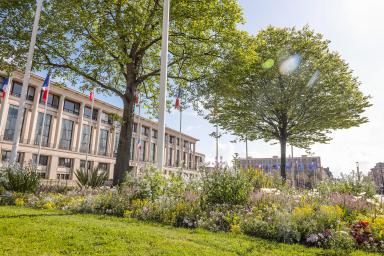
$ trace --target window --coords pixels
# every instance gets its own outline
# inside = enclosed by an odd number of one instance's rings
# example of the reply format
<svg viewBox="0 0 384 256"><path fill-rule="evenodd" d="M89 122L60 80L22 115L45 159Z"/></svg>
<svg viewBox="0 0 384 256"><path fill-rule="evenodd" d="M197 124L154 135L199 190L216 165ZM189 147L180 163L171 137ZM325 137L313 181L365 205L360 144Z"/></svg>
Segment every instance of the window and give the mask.
<svg viewBox="0 0 384 256"><path fill-rule="evenodd" d="M12 86L11 92L10 94L16 97L20 97L21 96L22 88L22 84L17 82L14 82Z"/></svg>
<svg viewBox="0 0 384 256"><path fill-rule="evenodd" d="M132 138L131 143L131 151L130 149L131 153L130 151L131 154L130 159L134 160L132 159L134 159L135 151L136 144L135 143L135 138Z"/></svg>
<svg viewBox="0 0 384 256"><path fill-rule="evenodd" d="M9 107L7 120L4 132L4 140L12 141L13 140L16 123L16 121L18 113L18 106L10 105Z"/></svg>
<svg viewBox="0 0 384 256"><path fill-rule="evenodd" d="M141 131L142 135L147 136L149 136L149 127L143 126L142 125Z"/></svg>
<svg viewBox="0 0 384 256"><path fill-rule="evenodd" d="M69 100L65 100L64 103L64 108L63 106L64 111L78 115L79 115L80 107L80 103L74 102Z"/></svg>
<svg viewBox="0 0 384 256"><path fill-rule="evenodd" d="M189 162L188 166L191 170L192 166L192 154L189 154L189 160L188 164Z"/></svg>
<svg viewBox="0 0 384 256"><path fill-rule="evenodd" d="M180 164L180 152L181 151L177 150L176 155L176 165L179 166Z"/></svg>
<svg viewBox="0 0 384 256"><path fill-rule="evenodd" d="M56 95L49 93L48 95L47 102L47 106L53 108L58 109L59 105L60 97ZM43 100L43 91L41 91L40 98L40 102L41 104L45 104Z"/></svg>
<svg viewBox="0 0 384 256"><path fill-rule="evenodd" d="M136 133L137 133L137 129L138 125L137 123L133 123L133 132Z"/></svg>
<svg viewBox="0 0 384 256"><path fill-rule="evenodd" d="M184 146L182 147L187 148L188 148L189 144L189 142L188 141L184 141Z"/></svg>
<svg viewBox="0 0 384 256"><path fill-rule="evenodd" d="M57 175L57 179L60 180L69 180L70 176L68 173L58 173Z"/></svg>
<svg viewBox="0 0 384 256"><path fill-rule="evenodd" d="M63 119L61 130L61 137L59 145L59 149L70 150L72 141L72 137L73 129L74 122L70 120Z"/></svg>
<svg viewBox="0 0 384 256"><path fill-rule="evenodd" d="M85 106L84 109L84 117L89 118L90 120L91 116L92 108L87 106ZM97 121L98 111L97 109L93 109L92 120L93 120Z"/></svg>
<svg viewBox="0 0 384 256"><path fill-rule="evenodd" d="M44 113L39 112L36 126L35 143L35 145L38 145L40 142L40 138L41 140L41 145L45 147L47 147L49 143L49 137L51 124L52 116L48 114L45 115L44 128L42 128L43 124ZM42 133L42 138L40 137L41 135Z"/></svg>
<svg viewBox="0 0 384 256"><path fill-rule="evenodd" d="M101 122L105 124L113 124L113 121L112 116L104 112L102 112L101 115Z"/></svg>
<svg viewBox="0 0 384 256"><path fill-rule="evenodd" d="M152 130L152 138L157 139L158 135L158 131L156 130Z"/></svg>
<svg viewBox="0 0 384 256"><path fill-rule="evenodd" d="M169 148L168 163L169 166L172 166L173 162L173 148Z"/></svg>
<svg viewBox="0 0 384 256"><path fill-rule="evenodd" d="M156 145L155 143L151 143L150 154L150 160L153 162L155 162L156 152Z"/></svg>
<svg viewBox="0 0 384 256"><path fill-rule="evenodd" d="M1 158L3 162L7 162L10 161L11 153L11 151L2 150L2 158ZM25 153L18 152L17 155L17 161L20 165L21 164L23 159L23 154Z"/></svg>
<svg viewBox="0 0 384 256"><path fill-rule="evenodd" d="M84 160L80 160L80 168L85 169L86 163L86 161ZM93 164L93 162L91 161L89 161L87 162L88 170L91 170L91 168Z"/></svg>
<svg viewBox="0 0 384 256"><path fill-rule="evenodd" d="M107 172L108 170L108 163L99 163L98 166L98 171L100 171Z"/></svg>
<svg viewBox="0 0 384 256"><path fill-rule="evenodd" d="M180 138L177 138L177 146L181 145L180 144Z"/></svg>
<svg viewBox="0 0 384 256"><path fill-rule="evenodd" d="M85 153L89 153L91 148L92 131L92 127L84 124L83 126L81 139L80 152Z"/></svg>
<svg viewBox="0 0 384 256"><path fill-rule="evenodd" d="M169 143L172 144L174 143L175 139L175 137L173 136L169 136Z"/></svg>
<svg viewBox="0 0 384 256"><path fill-rule="evenodd" d="M71 168L72 166L72 159L70 158L59 158L59 162L58 166L60 167Z"/></svg>
<svg viewBox="0 0 384 256"><path fill-rule="evenodd" d="M141 147L141 153L140 160L142 161L146 161L146 157L144 156L146 156L146 152L147 142L145 141L140 141L142 142Z"/></svg>
<svg viewBox="0 0 384 256"><path fill-rule="evenodd" d="M99 143L99 147L98 151L99 155L106 155L107 153L108 134L108 131L104 129L101 129L100 132Z"/></svg>
<svg viewBox="0 0 384 256"><path fill-rule="evenodd" d="M115 137L114 146L114 154L117 155L119 143L120 135L120 133L116 133Z"/></svg>
<svg viewBox="0 0 384 256"><path fill-rule="evenodd" d="M26 100L33 101L34 99L35 91L35 87L29 86L28 86L26 98Z"/></svg>
<svg viewBox="0 0 384 256"><path fill-rule="evenodd" d="M40 155L39 160L39 161L38 165L43 166L48 166L48 156L46 155ZM32 159L33 163L37 163L37 154L33 154Z"/></svg>
<svg viewBox="0 0 384 256"><path fill-rule="evenodd" d="M6 79L4 77L0 76L0 84L2 87L3 83L3 81ZM0 88L0 92L3 92L3 87Z"/></svg>
<svg viewBox="0 0 384 256"><path fill-rule="evenodd" d="M3 162L7 162L10 161L11 151L8 151L2 150L2 160Z"/></svg>

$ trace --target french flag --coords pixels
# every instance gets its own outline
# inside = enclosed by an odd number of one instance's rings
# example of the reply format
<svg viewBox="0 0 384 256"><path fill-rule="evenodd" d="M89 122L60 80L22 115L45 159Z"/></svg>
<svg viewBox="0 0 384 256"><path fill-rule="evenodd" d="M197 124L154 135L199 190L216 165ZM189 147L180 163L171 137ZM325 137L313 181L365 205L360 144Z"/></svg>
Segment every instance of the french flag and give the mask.
<svg viewBox="0 0 384 256"><path fill-rule="evenodd" d="M175 103L175 109L179 109L181 107L180 98L181 93L181 89L179 86L179 89L177 97Z"/></svg>
<svg viewBox="0 0 384 256"><path fill-rule="evenodd" d="M94 93L95 92L91 91L89 97L90 101L92 102L94 99Z"/></svg>
<svg viewBox="0 0 384 256"><path fill-rule="evenodd" d="M46 103L48 98L49 91L50 75L48 74L44 81L43 86L42 84L43 95L42 99L44 103Z"/></svg>
<svg viewBox="0 0 384 256"><path fill-rule="evenodd" d="M9 79L7 78L3 80L2 85L2 98L4 101L7 92L8 82L9 84Z"/></svg>

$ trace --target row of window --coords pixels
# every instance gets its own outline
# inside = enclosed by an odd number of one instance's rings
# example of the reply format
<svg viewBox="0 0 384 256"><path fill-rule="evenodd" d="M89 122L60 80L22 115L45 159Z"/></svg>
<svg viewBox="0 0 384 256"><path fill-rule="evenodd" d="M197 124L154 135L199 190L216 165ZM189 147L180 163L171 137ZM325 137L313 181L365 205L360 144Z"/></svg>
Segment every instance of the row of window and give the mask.
<svg viewBox="0 0 384 256"><path fill-rule="evenodd" d="M49 144L50 133L51 129L53 116L49 114L45 114L45 122L44 119L44 114L40 112L38 114L36 130L34 143L37 145L41 142L41 145L45 147L52 147ZM71 150L73 137L74 125L74 121L66 119L62 119L61 134L59 144L59 148L66 150ZM14 129L16 122L18 111L18 106L10 105L6 124L3 139L9 141L13 140L14 134ZM83 128L81 144L81 152L85 153L89 151L91 142L92 130L91 126L83 124ZM101 155L107 155L107 150L109 131L104 129L100 129L99 141L98 148L98 153ZM44 128L42 126L44 121Z"/></svg>
<svg viewBox="0 0 384 256"><path fill-rule="evenodd" d="M41 142L42 147L52 147L49 143L53 116L49 114L45 114L45 122L44 119L44 114L40 112L38 114L36 130L34 143L37 145ZM61 135L59 145L59 149L71 150L73 139L74 125L74 121L66 119L62 119ZM131 157L133 160L136 147L140 147L140 161L155 161L156 151L156 143L151 143L149 159L146 159L145 153L148 146L148 141L142 141L136 145L135 138L132 138ZM14 128L17 116L18 110L17 106L10 105L9 112L5 129L5 133L4 140L12 140L14 136ZM80 152L85 153L90 153L93 129L90 125L83 124L83 127L81 137ZM104 129L100 129L98 145L98 155L107 155L108 151L108 145L109 131ZM117 132L114 143L114 153L117 154L118 145L120 134ZM170 158L173 154L173 149L170 147ZM176 163L179 164L179 156ZM174 138L174 136L169 136L170 138ZM179 154L179 150L177 150L177 155ZM168 161L172 162L172 158ZM42 126L44 121L44 128Z"/></svg>
<svg viewBox="0 0 384 256"><path fill-rule="evenodd" d="M66 99L64 102L63 110L72 114L79 115L81 106L80 103ZM53 108L58 109L59 107L60 96L50 93L49 94L47 100L47 106ZM97 122L98 114L98 110L93 108L93 114L91 107L85 105L84 112L84 117L89 118L93 117L91 118ZM19 97L21 96L22 84L17 82L13 82L10 93L12 96ZM32 101L34 100L36 88L32 86L28 86L26 100ZM103 112L101 114L101 122L107 124L113 124L113 119L111 115ZM42 98L43 94L42 92L40 95L40 103L44 103Z"/></svg>

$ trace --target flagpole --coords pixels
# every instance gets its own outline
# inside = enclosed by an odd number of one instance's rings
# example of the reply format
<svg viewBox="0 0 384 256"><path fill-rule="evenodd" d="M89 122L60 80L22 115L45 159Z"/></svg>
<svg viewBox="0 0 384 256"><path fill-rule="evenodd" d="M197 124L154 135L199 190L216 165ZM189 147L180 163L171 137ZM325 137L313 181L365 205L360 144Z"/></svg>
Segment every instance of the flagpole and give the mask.
<svg viewBox="0 0 384 256"><path fill-rule="evenodd" d="M22 90L19 103L19 110L17 116L14 133L13 140L11 155L11 164L16 162L18 146L20 138L21 128L23 122L24 108L30 76L32 65L34 50L38 28L38 27L42 5L43 0L37 0L37 4L35 16L33 26L30 44L28 53L26 66L23 81Z"/></svg>
<svg viewBox="0 0 384 256"><path fill-rule="evenodd" d="M219 158L218 143L218 137L219 129L217 124L216 126L216 135L215 133L216 137L215 135L216 139L216 158L215 156L216 162L216 169L218 169L219 165L218 158Z"/></svg>
<svg viewBox="0 0 384 256"><path fill-rule="evenodd" d="M294 159L293 150L293 145L291 145L291 172L292 186L294 189L295 185L295 169L293 163Z"/></svg>
<svg viewBox="0 0 384 256"><path fill-rule="evenodd" d="M92 95L91 108L90 125L90 132L86 153L85 168L88 173L88 159L90 148L91 139L91 135L93 131L92 129L93 127L93 119L94 101L94 90L92 90L91 95ZM97 137L96 140L97 142Z"/></svg>
<svg viewBox="0 0 384 256"><path fill-rule="evenodd" d="M43 135L44 130L45 126L46 116L47 106L48 97L47 99L45 99L44 110L43 118L42 122L42 126L40 132L39 144L37 157L35 165L38 166L40 162L40 157L41 147ZM48 90L47 95L49 97L50 79L49 77L48 79L48 86L46 90ZM47 75L49 76L49 74Z"/></svg>
<svg viewBox="0 0 384 256"><path fill-rule="evenodd" d="M141 135L142 131L141 122L141 109L140 98L138 98L138 119L137 130L139 134L138 139L137 148L138 148L137 165L136 176L138 176L139 172L140 164L141 146Z"/></svg>
<svg viewBox="0 0 384 256"><path fill-rule="evenodd" d="M183 169L182 156L184 152L183 153L182 136L182 108L180 104L179 115L180 115L179 126L179 149L180 147L179 154L179 163L178 163L181 168L182 171Z"/></svg>
<svg viewBox="0 0 384 256"><path fill-rule="evenodd" d="M249 139L245 138L246 153L246 168L248 169L249 164L248 159L249 159L248 154L248 140Z"/></svg>
<svg viewBox="0 0 384 256"><path fill-rule="evenodd" d="M164 164L164 148L165 140L164 142L165 136L165 117L166 103L167 83L168 49L169 25L170 0L163 0L163 17L162 38L161 61L160 87L160 95L159 102L160 108L158 128L158 134L159 132L158 141L158 170L162 171Z"/></svg>

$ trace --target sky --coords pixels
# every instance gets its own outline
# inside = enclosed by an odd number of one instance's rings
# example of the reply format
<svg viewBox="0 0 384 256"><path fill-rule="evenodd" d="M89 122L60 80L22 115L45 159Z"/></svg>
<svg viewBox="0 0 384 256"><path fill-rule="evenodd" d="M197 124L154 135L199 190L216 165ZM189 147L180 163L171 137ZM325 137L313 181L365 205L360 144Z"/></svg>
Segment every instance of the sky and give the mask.
<svg viewBox="0 0 384 256"><path fill-rule="evenodd" d="M370 95L373 106L364 114L369 118L370 122L359 127L332 132L331 136L333 140L328 144L315 144L311 149L311 153L321 157L322 167L329 167L336 176L350 171L356 167L356 162L360 163L360 169L366 174L377 162L384 161L384 90L383 85L384 63L384 0L378 0L282 0L238 0L244 11L245 23L240 28L254 34L269 25L280 27L301 27L308 25L317 32L323 34L325 38L331 41L330 48L336 51L350 64L355 76L359 77L361 84L361 89L366 95ZM208 135L214 131L214 127L192 110L183 112L183 120L182 131L199 139L195 150L206 155L206 161L213 162L215 157L215 140ZM224 161L231 162L235 153L245 158L245 143L231 143L235 138L228 134L224 134L219 142L219 154ZM280 154L279 146L261 141L249 142L249 157L270 157ZM174 111L166 116L166 126L179 130L179 114ZM121 102L115 96L107 100L121 107ZM294 148L294 156L307 154L304 150ZM101 99L108 99L102 95L96 95Z"/></svg>

